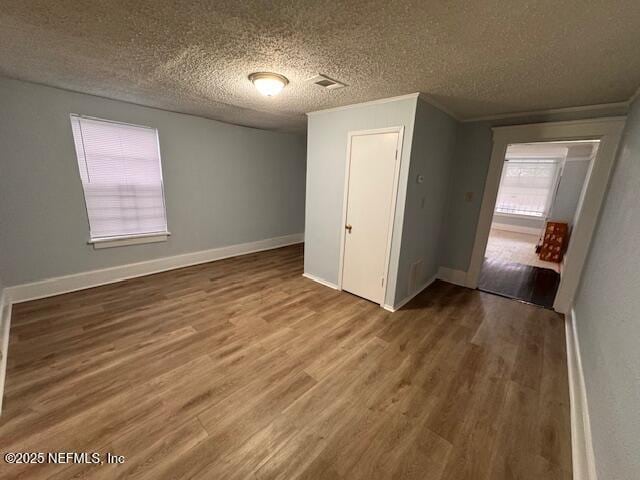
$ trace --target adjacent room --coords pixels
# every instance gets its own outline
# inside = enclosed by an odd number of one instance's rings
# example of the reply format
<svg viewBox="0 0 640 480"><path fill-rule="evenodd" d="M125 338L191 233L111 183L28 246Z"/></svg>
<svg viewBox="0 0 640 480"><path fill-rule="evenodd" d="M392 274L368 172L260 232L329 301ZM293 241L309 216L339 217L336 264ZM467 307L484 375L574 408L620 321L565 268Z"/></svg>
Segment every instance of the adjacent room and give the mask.
<svg viewBox="0 0 640 480"><path fill-rule="evenodd" d="M17 479L536 480L637 480L640 476L640 356L637 344L640 333L640 57L637 52L640 5L637 1L447 2L401 0L324 3L289 0L156 1L0 0L0 479Z"/></svg>
<svg viewBox="0 0 640 480"><path fill-rule="evenodd" d="M557 290L561 280L564 256L569 247L574 225L579 221L582 203L588 182L588 175L597 154L598 140L591 141L559 142L509 145L507 149L483 264L478 289L549 308L553 306Z"/></svg>

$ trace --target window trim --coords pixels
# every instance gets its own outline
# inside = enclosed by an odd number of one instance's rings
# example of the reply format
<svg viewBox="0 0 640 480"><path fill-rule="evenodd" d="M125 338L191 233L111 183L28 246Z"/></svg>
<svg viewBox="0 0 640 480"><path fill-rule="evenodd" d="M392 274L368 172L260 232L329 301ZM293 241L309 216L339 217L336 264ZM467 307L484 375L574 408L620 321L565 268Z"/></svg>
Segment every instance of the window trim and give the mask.
<svg viewBox="0 0 640 480"><path fill-rule="evenodd" d="M493 214L503 217L525 218L528 219L538 219L543 220L546 218L544 214L542 215L523 214L519 213L505 213L500 211L496 209Z"/></svg>
<svg viewBox="0 0 640 480"><path fill-rule="evenodd" d="M164 186L164 182L162 162L158 128L146 125L141 125L75 113L71 112L69 117L72 130L72 137L74 144L74 153L75 151L75 138L73 138L73 127L74 117L96 121L149 129L155 132L158 155L159 169L162 197L162 203L165 215L165 219L166 231L154 232L107 237L91 237L91 227L86 200L86 194L82 185L84 202L87 221L89 228L89 237L87 244L93 245L94 249L99 249L150 243L156 243L166 241L171 234L169 230L169 223ZM77 171L82 184L82 177L79 170Z"/></svg>
<svg viewBox="0 0 640 480"><path fill-rule="evenodd" d="M142 244L153 243L157 243L167 241L171 233L167 231L168 232L161 232L142 234L127 235L114 237L105 237L87 240L87 243L93 245L94 249L100 249Z"/></svg>

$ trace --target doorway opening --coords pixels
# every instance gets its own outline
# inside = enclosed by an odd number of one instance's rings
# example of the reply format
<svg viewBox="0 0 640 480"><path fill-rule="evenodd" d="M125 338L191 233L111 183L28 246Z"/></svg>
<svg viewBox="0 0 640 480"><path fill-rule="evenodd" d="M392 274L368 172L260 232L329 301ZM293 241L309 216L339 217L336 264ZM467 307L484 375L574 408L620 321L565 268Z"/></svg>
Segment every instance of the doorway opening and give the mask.
<svg viewBox="0 0 640 480"><path fill-rule="evenodd" d="M597 139L583 141L519 143L507 145L488 239L478 283L480 290L516 299L548 308L552 308L561 279L564 256L568 247L572 232L579 216L589 174L597 154L599 143Z"/></svg>
<svg viewBox="0 0 640 480"><path fill-rule="evenodd" d="M471 257L465 281L466 287L477 288L490 232L506 153L509 145L527 143L569 143L578 141L599 140L596 156L591 163L583 195L579 203L579 210L564 257L560 281L553 305L554 310L561 313L569 313L577 289L609 181L617 150L627 117L619 116L593 119L493 127L493 145Z"/></svg>

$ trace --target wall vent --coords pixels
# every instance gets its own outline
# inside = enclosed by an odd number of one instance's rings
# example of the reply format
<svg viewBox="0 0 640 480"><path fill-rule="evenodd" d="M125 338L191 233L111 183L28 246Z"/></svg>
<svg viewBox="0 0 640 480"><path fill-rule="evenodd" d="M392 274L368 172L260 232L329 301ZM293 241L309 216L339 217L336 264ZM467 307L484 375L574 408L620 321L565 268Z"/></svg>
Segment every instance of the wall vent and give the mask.
<svg viewBox="0 0 640 480"><path fill-rule="evenodd" d="M328 77L324 75L320 74L316 76L309 79L308 82L328 90L333 90L343 88L347 86L346 84Z"/></svg>
<svg viewBox="0 0 640 480"><path fill-rule="evenodd" d="M419 259L411 265L409 274L408 285L408 292L410 295L416 292L419 286L418 283L421 275L423 260Z"/></svg>

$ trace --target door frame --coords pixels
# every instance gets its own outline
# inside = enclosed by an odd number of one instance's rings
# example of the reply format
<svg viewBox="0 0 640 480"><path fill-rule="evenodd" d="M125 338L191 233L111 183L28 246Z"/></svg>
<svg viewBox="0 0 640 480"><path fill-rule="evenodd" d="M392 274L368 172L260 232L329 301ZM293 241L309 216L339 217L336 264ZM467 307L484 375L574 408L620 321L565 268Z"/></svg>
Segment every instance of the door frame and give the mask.
<svg viewBox="0 0 640 480"><path fill-rule="evenodd" d="M404 126L395 126L376 129L349 131L347 137L346 163L345 168L343 200L343 209L340 228L341 230L339 263L338 290L342 291L345 244L346 238L345 229L348 206L348 198L350 179L351 151L352 139L356 136L374 135L388 133L397 133L399 137L397 141L391 204L389 223L389 230L387 236L387 243L385 251L384 286L384 291L380 306L384 306L386 301L387 291L389 283L388 279L390 263L390 255L394 229L394 225L399 185L399 177L402 159L402 151L404 132Z"/></svg>
<svg viewBox="0 0 640 480"><path fill-rule="evenodd" d="M583 203L578 220L574 226L565 258L565 262L554 304L554 310L563 313L568 313L575 295L607 188L614 163L618 146L625 125L626 115L593 119L496 127L492 128L493 138L493 148L488 172L485 184L481 209L476 230L474 245L466 281L468 287L477 288L479 278L488 239L507 147L511 144L579 140L600 140L598 151L588 174Z"/></svg>

